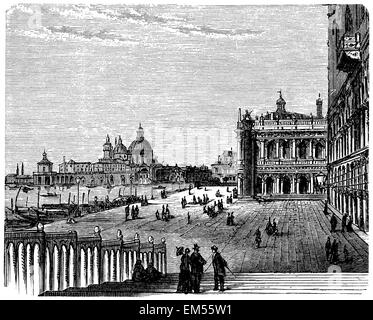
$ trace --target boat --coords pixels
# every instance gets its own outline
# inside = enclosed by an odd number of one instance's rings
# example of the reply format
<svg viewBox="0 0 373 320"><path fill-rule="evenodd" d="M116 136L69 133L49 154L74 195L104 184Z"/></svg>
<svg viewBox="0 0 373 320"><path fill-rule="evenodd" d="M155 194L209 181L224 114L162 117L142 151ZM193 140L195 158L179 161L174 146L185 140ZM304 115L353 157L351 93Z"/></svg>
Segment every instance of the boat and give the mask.
<svg viewBox="0 0 373 320"><path fill-rule="evenodd" d="M54 192L48 192L45 194L40 194L40 196L45 197L55 197L58 195Z"/></svg>

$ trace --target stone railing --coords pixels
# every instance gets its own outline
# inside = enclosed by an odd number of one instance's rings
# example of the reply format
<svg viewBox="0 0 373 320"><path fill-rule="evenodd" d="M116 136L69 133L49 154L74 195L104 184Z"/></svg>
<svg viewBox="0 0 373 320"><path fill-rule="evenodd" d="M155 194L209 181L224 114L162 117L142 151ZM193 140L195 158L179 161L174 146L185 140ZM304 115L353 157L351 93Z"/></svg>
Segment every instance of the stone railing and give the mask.
<svg viewBox="0 0 373 320"><path fill-rule="evenodd" d="M161 243L155 244L154 239L150 236L147 243L141 243L137 233L132 241L124 241L120 230L118 230L118 238L114 240L102 240L98 226L92 236L79 237L75 231L64 233L45 233L42 226L38 226L38 231L5 232L4 286L16 288L21 294L38 295L45 291L63 290L69 287L85 287L91 284L98 284L109 281L120 282L131 279L134 265L139 258L146 268L151 261L156 268L165 275L167 271L166 262L166 243L163 237Z"/></svg>

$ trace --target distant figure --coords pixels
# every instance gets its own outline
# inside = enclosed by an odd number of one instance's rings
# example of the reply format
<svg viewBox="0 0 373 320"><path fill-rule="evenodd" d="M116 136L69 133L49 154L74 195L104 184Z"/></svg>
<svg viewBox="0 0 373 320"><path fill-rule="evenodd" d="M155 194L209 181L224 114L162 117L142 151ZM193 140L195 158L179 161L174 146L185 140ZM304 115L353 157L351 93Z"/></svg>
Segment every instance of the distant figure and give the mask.
<svg viewBox="0 0 373 320"><path fill-rule="evenodd" d="M330 237L328 237L326 242L325 245L326 260L329 261L331 256L331 244Z"/></svg>
<svg viewBox="0 0 373 320"><path fill-rule="evenodd" d="M170 211L167 203L166 207L166 211L165 209L167 219L170 219Z"/></svg>
<svg viewBox="0 0 373 320"><path fill-rule="evenodd" d="M343 214L341 222L341 232L344 232L347 224L347 220L348 214L346 213L344 214Z"/></svg>
<svg viewBox="0 0 373 320"><path fill-rule="evenodd" d="M325 203L324 208L323 212L324 210L324 215L328 215L328 205L326 201Z"/></svg>
<svg viewBox="0 0 373 320"><path fill-rule="evenodd" d="M331 262L334 263L338 262L338 257L339 253L338 250L338 244L336 240L337 239L334 239L331 247L331 253L332 257L331 258Z"/></svg>
<svg viewBox="0 0 373 320"><path fill-rule="evenodd" d="M259 228L258 228L255 233L254 236L255 234L255 242L257 246L257 248L259 248L262 240L261 239L261 233Z"/></svg>
<svg viewBox="0 0 373 320"><path fill-rule="evenodd" d="M146 281L147 277L146 272L142 264L141 260L137 260L134 267L132 278L133 281L137 282L141 282Z"/></svg>
<svg viewBox="0 0 373 320"><path fill-rule="evenodd" d="M272 226L271 219L270 216L267 224L265 228L265 230L267 233L271 233L272 231Z"/></svg>
<svg viewBox="0 0 373 320"><path fill-rule="evenodd" d="M156 281L160 279L162 275L162 273L157 270L154 266L152 262L149 262L147 269L145 270L146 274L146 278L147 282L152 282Z"/></svg>
<svg viewBox="0 0 373 320"><path fill-rule="evenodd" d="M197 202L195 195L193 195L193 204L196 204Z"/></svg>
<svg viewBox="0 0 373 320"><path fill-rule="evenodd" d="M194 250L190 257L191 266L192 284L193 289L194 293L200 293L200 284L203 272L203 267L206 263L206 261L201 255L199 252L200 246L199 248L198 244L194 244L193 250Z"/></svg>
<svg viewBox="0 0 373 320"><path fill-rule="evenodd" d="M214 290L224 291L225 290L224 285L224 279L226 275L226 274L225 268L227 267L227 263L218 251L218 249L215 245L211 247L212 253L212 263L214 270Z"/></svg>
<svg viewBox="0 0 373 320"><path fill-rule="evenodd" d="M131 211L131 217L133 221L136 217L135 206L132 206Z"/></svg>
<svg viewBox="0 0 373 320"><path fill-rule="evenodd" d="M123 235L121 230L119 228L117 231L117 240L123 241Z"/></svg>
<svg viewBox="0 0 373 320"><path fill-rule="evenodd" d="M135 212L135 217L138 218L139 214L139 209L138 205L136 205Z"/></svg>
<svg viewBox="0 0 373 320"><path fill-rule="evenodd" d="M157 208L155 215L156 215L156 219L159 220L160 220L160 215L158 210Z"/></svg>
<svg viewBox="0 0 373 320"><path fill-rule="evenodd" d="M228 211L227 220L227 224L226 222L227 226L229 226L231 225L231 217L229 212Z"/></svg>
<svg viewBox="0 0 373 320"><path fill-rule="evenodd" d="M347 245L344 245L343 254L344 252L344 260L345 262L349 262L349 253L347 247Z"/></svg>
<svg viewBox="0 0 373 320"><path fill-rule="evenodd" d="M353 221L351 216L350 215L347 217L347 221L346 228L347 232L353 232L353 226L352 228Z"/></svg>
<svg viewBox="0 0 373 320"><path fill-rule="evenodd" d="M191 219L190 214L188 211L187 218L187 223L190 224L190 217Z"/></svg>
<svg viewBox="0 0 373 320"><path fill-rule="evenodd" d="M334 213L333 213L330 220L331 227L331 231L332 233L336 231L337 221L337 219Z"/></svg>
<svg viewBox="0 0 373 320"><path fill-rule="evenodd" d="M125 208L125 221L127 221L129 217L130 212L130 208L128 204Z"/></svg>

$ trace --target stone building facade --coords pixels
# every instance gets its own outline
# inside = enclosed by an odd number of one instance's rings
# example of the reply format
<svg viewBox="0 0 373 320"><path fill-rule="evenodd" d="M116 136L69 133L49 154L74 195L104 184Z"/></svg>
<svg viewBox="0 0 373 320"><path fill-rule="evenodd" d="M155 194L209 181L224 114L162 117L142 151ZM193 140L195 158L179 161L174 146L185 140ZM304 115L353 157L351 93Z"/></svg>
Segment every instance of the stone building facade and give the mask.
<svg viewBox="0 0 373 320"><path fill-rule="evenodd" d="M312 194L322 198L326 191L326 121L322 116L322 101L320 97L316 100L317 116L308 115L287 111L285 107L286 103L280 91L280 96L276 103L277 107L276 111L252 118L248 110L242 117L240 108L236 131L238 144L237 159L238 191L240 197L273 196L297 194Z"/></svg>
<svg viewBox="0 0 373 320"><path fill-rule="evenodd" d="M369 21L368 12L363 5L328 5L329 26L328 43L328 87L329 95L327 140L328 144L328 178L329 182L328 197L328 204L335 210L342 214L347 213L352 217L353 221L361 230L369 230L368 217L368 184L369 98Z"/></svg>
<svg viewBox="0 0 373 320"><path fill-rule="evenodd" d="M237 166L236 168L237 160L237 152L234 152L231 147L231 150L225 150L222 154L218 156L218 161L212 164L211 163L212 173L212 177L219 179L220 183L232 184L236 185L237 181Z"/></svg>

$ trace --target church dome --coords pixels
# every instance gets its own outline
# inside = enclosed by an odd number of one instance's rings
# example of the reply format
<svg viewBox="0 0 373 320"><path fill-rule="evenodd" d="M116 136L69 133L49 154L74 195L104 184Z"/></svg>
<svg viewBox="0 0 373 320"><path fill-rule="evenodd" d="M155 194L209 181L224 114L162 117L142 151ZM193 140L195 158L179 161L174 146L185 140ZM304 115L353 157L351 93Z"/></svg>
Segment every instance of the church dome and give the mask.
<svg viewBox="0 0 373 320"><path fill-rule="evenodd" d="M132 160L135 164L140 164L140 165L144 163L150 165L153 161L153 152L152 148L150 144L144 137L144 131L140 123L138 131L137 132L137 136L135 140L131 143L128 149L131 152Z"/></svg>
<svg viewBox="0 0 373 320"><path fill-rule="evenodd" d="M127 148L123 145L122 140L120 135L118 141L116 144L114 148L113 152L117 154L126 154L127 152Z"/></svg>

